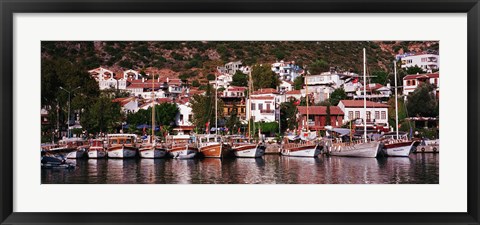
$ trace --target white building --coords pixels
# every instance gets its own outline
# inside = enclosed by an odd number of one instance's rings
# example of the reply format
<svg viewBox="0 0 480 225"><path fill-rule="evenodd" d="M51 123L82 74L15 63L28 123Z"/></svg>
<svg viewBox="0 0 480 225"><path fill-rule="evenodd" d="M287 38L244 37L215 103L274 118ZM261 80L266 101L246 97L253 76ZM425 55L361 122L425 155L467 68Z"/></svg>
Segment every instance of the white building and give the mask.
<svg viewBox="0 0 480 225"><path fill-rule="evenodd" d="M332 71L322 73L317 75L309 75L305 77L305 86L309 85L308 86L308 93L312 95L314 99L315 103L322 102L329 99L331 94L334 90L351 84L353 78L357 79L358 75L354 73L345 72L341 73L336 72L335 70L330 70ZM356 88L358 86L351 86ZM346 80L350 80L347 83Z"/></svg>
<svg viewBox="0 0 480 225"><path fill-rule="evenodd" d="M252 118L254 122L274 122L275 120L275 109L276 105L274 96L251 96L246 107L247 107L247 119L248 121L251 117Z"/></svg>
<svg viewBox="0 0 480 225"><path fill-rule="evenodd" d="M438 99L439 95L439 72L436 73L408 75L403 78L403 95L407 95L414 91L420 84L426 82L432 84L435 88L435 94Z"/></svg>
<svg viewBox="0 0 480 225"><path fill-rule="evenodd" d="M281 80L281 81L278 87L279 92L283 93L285 92L292 91L293 89L293 82L289 81Z"/></svg>
<svg viewBox="0 0 480 225"><path fill-rule="evenodd" d="M102 67L100 67L93 69L88 71L88 72L99 84L99 89L102 90L113 88L117 89L118 87L118 82L114 77L114 73L110 70L106 69Z"/></svg>
<svg viewBox="0 0 480 225"><path fill-rule="evenodd" d="M388 83L386 87L380 84L376 83L370 83L372 84L367 84L366 88L365 86L366 91L366 95L365 96L367 99L374 100L374 99L380 101L387 102L390 97L392 93L391 87ZM363 99L364 97L364 93L363 86L362 88L358 88L356 92L356 95L353 96L354 99Z"/></svg>
<svg viewBox="0 0 480 225"><path fill-rule="evenodd" d="M417 66L425 70L430 71L435 70L439 70L439 66L440 62L439 59L439 55L435 54L428 54L420 53L422 54L417 54L403 57L401 60L402 63L401 67L404 68Z"/></svg>
<svg viewBox="0 0 480 225"><path fill-rule="evenodd" d="M246 116L248 121L251 117L256 122L262 121L265 122L272 122L276 121L276 117L278 113L277 111L284 95L280 95L275 89L269 88L265 89L261 89L254 91L250 97L247 101L246 110Z"/></svg>
<svg viewBox="0 0 480 225"><path fill-rule="evenodd" d="M136 113L140 109L138 105L138 101L136 97L128 97L126 98L121 98L113 99L112 102L117 102L120 104L121 108L124 113Z"/></svg>
<svg viewBox="0 0 480 225"><path fill-rule="evenodd" d="M175 122L176 126L191 126L193 125L191 121L193 116L192 109L190 105L190 103L186 102L188 103L182 104L177 103L177 106L179 110L175 118Z"/></svg>
<svg viewBox="0 0 480 225"><path fill-rule="evenodd" d="M296 77L297 77L303 73L303 69L299 68L301 67L297 65L295 65L294 61L288 62L284 62L282 59L282 61L271 64L271 70L279 76L280 80L290 81L294 81Z"/></svg>
<svg viewBox="0 0 480 225"><path fill-rule="evenodd" d="M366 101L366 112L364 109L364 100L341 100L338 105L344 113L344 119L343 123L346 123L352 120L367 118L366 119L367 124L372 124L374 123L378 125L383 125L388 128L388 110L389 106L385 104L370 101Z"/></svg>
<svg viewBox="0 0 480 225"><path fill-rule="evenodd" d="M139 78L139 74L137 71L130 69L123 72L123 76L122 78L118 80L118 89L122 90L126 90L126 89L128 85L129 81L136 80L140 79Z"/></svg>

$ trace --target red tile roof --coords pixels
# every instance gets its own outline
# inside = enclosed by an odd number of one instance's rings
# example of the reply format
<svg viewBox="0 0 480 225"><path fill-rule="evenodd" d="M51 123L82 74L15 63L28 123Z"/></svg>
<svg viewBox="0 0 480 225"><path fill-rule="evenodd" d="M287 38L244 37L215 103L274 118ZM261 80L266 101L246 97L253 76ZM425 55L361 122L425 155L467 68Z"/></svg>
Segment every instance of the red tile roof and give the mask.
<svg viewBox="0 0 480 225"><path fill-rule="evenodd" d="M294 95L301 94L301 90L293 90L291 91L286 92L286 94L289 94L293 95L296 94Z"/></svg>
<svg viewBox="0 0 480 225"><path fill-rule="evenodd" d="M438 73L422 74L418 74L408 75L403 78L403 80L408 80L422 78L439 78L439 73L437 72Z"/></svg>
<svg viewBox="0 0 480 225"><path fill-rule="evenodd" d="M146 80L143 83L141 79L138 80L134 80L130 81L130 84L126 87L129 88L151 88L152 86L152 81L150 80ZM159 82L156 80L155 79L153 86L156 88L160 88L160 87L163 83L164 82Z"/></svg>
<svg viewBox="0 0 480 225"><path fill-rule="evenodd" d="M263 88L265 89L260 89L256 91L253 92L252 95L261 94L278 94L277 90L272 88Z"/></svg>
<svg viewBox="0 0 480 225"><path fill-rule="evenodd" d="M309 115L327 115L327 111L326 113L327 107L325 106L310 106L309 105L308 110ZM330 106L330 114L333 115L344 115L343 111L337 106ZM297 106L298 112L302 115L306 115L307 107L305 106Z"/></svg>
<svg viewBox="0 0 480 225"><path fill-rule="evenodd" d="M124 98L117 98L112 100L112 102L118 102L120 105L121 106L123 107L124 106L130 102L135 100L135 98L133 97L126 97Z"/></svg>
<svg viewBox="0 0 480 225"><path fill-rule="evenodd" d="M246 87L236 86L231 86L227 88L227 91L245 91L247 88Z"/></svg>
<svg viewBox="0 0 480 225"><path fill-rule="evenodd" d="M253 100L272 100L276 97L272 96L251 96L250 98Z"/></svg>
<svg viewBox="0 0 480 225"><path fill-rule="evenodd" d="M364 107L364 101L362 100L341 100L340 102L347 108L360 108ZM366 107L369 108L388 108L389 106L385 104L370 101L366 101Z"/></svg>
<svg viewBox="0 0 480 225"><path fill-rule="evenodd" d="M368 84L366 87L366 90L376 90L380 88L385 87L383 85L376 83L372 84Z"/></svg>

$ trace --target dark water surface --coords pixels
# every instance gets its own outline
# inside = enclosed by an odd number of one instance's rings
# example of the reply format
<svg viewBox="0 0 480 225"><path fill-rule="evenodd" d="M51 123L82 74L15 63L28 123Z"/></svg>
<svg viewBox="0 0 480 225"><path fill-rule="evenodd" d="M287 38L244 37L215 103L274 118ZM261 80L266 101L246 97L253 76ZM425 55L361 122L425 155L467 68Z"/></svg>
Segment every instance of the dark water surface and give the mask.
<svg viewBox="0 0 480 225"><path fill-rule="evenodd" d="M41 180L43 184L179 184L250 184L254 183L265 184L370 184L412 183L423 184L439 184L439 154L426 153L424 154L412 154L407 158L350 158L321 156L317 158L304 158L284 157L277 155L268 155L258 159L241 158L223 159L214 159L210 158L185 160L171 159L85 159L69 161L76 164L75 169L42 169Z"/></svg>

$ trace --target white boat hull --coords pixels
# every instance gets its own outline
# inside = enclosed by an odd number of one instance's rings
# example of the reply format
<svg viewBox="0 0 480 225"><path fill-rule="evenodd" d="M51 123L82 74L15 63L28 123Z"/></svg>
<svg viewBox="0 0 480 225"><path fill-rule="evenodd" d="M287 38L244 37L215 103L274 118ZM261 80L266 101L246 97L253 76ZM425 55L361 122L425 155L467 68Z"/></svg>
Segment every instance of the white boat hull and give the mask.
<svg viewBox="0 0 480 225"><path fill-rule="evenodd" d="M109 149L108 152L108 157L111 158L132 158L136 156L136 149L132 148L125 147L121 147L119 148L113 149Z"/></svg>
<svg viewBox="0 0 480 225"><path fill-rule="evenodd" d="M375 158L377 155L379 150L380 144L380 142L376 142L360 143L350 145L346 144L346 145L335 144L331 147L330 151L330 155L334 156L353 157L371 158Z"/></svg>
<svg viewBox="0 0 480 225"><path fill-rule="evenodd" d="M142 158L164 158L167 154L166 150L162 149L155 148L151 148L149 149L141 149L139 150L141 159Z"/></svg>
<svg viewBox="0 0 480 225"><path fill-rule="evenodd" d="M386 144L385 145L384 149L385 153L387 156L396 157L408 157L411 151L412 147L414 143L412 142L406 142L406 143Z"/></svg>
<svg viewBox="0 0 480 225"><path fill-rule="evenodd" d="M261 145L246 145L248 146L243 146L233 147L232 149L236 157L247 158L253 158L262 157L265 153L265 147Z"/></svg>
<svg viewBox="0 0 480 225"><path fill-rule="evenodd" d="M178 159L191 159L197 156L198 151L197 149L186 146L183 147L175 147L172 149L168 150L168 154L173 158Z"/></svg>
<svg viewBox="0 0 480 225"><path fill-rule="evenodd" d="M74 150L76 151L69 152L66 156L67 159L72 159L83 158L85 155L85 151L83 150Z"/></svg>
<svg viewBox="0 0 480 225"><path fill-rule="evenodd" d="M106 156L106 152L102 150L89 150L88 153L88 157L93 159L96 158L104 158Z"/></svg>
<svg viewBox="0 0 480 225"><path fill-rule="evenodd" d="M300 157L317 157L321 152L321 148L317 143L316 145L310 146L301 147L288 149L289 148L282 148L281 151L281 155L285 156Z"/></svg>

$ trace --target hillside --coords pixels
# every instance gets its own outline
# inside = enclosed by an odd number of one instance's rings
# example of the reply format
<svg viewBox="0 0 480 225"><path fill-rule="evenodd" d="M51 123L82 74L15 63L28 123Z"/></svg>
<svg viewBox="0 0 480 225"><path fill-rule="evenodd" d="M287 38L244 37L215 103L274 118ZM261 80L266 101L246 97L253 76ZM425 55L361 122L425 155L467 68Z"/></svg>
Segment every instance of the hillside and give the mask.
<svg viewBox="0 0 480 225"><path fill-rule="evenodd" d="M347 70L357 72L362 72L362 48L367 48L368 67L371 72L381 70L389 72L391 68L391 63L396 54L411 51L424 51L431 50L438 51L439 47L438 41L405 41L401 42L395 41L373 41L369 42L349 41L321 41L317 42L285 41L278 42L268 41L256 41L240 42L226 41L222 42L216 41L194 41L184 42L178 41L144 42L99 41L82 42L60 41L41 43L42 58L52 59L63 58L75 63L79 68L90 69L102 66L118 71L131 68L149 73L158 73L171 77L177 77L181 74L187 73L195 75L190 79L198 79L202 83L206 81L206 75L215 71L216 66L235 60L241 60L247 65L266 63L271 63L281 59L288 61L294 61L301 65L308 65L313 61L320 59L324 60L331 66L337 67L341 70Z"/></svg>

